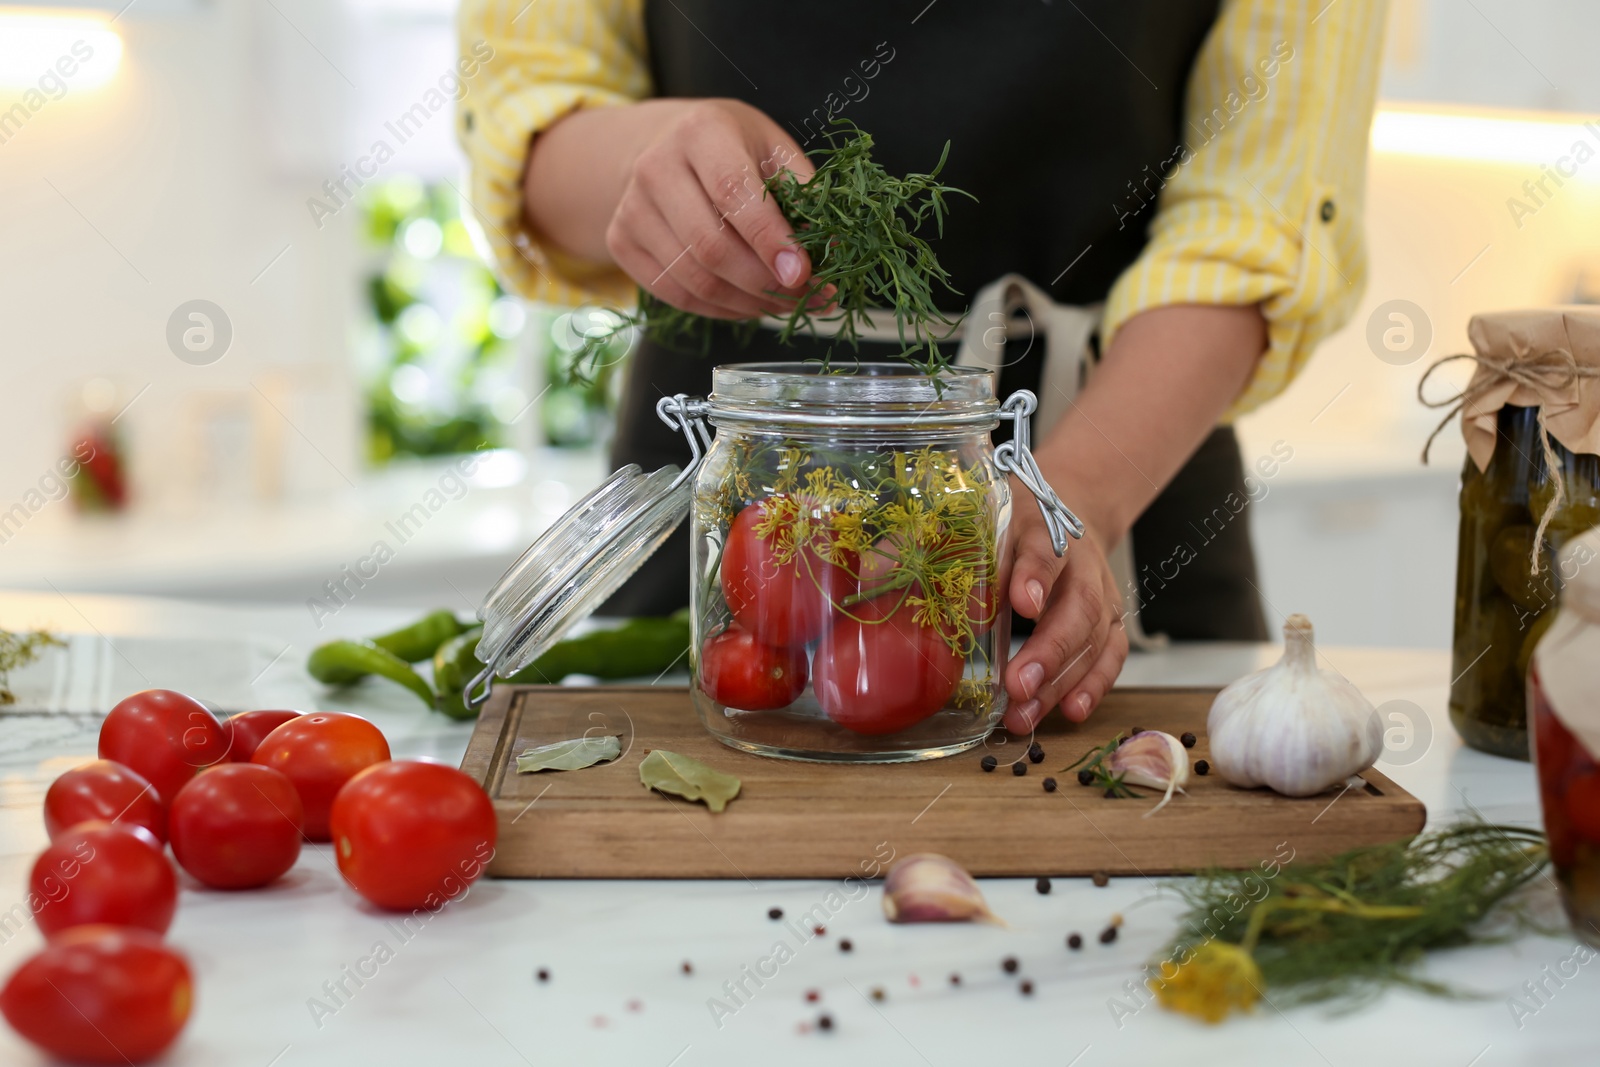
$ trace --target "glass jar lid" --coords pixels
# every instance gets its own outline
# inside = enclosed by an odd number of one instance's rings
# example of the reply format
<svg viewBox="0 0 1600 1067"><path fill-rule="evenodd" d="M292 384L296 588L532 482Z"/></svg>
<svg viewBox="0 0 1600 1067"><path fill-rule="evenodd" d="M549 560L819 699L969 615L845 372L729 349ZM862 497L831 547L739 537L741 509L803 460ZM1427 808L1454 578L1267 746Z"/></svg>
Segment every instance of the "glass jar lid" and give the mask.
<svg viewBox="0 0 1600 1067"><path fill-rule="evenodd" d="M682 396L663 398L657 409L661 418L688 438L694 459L685 470L670 464L646 475L636 463L624 466L567 511L524 552L492 589L477 612L484 625L475 654L485 666L467 687L464 696L470 707L486 700L495 675L505 677L528 665L590 615L654 553L690 512L694 472L710 438L699 416L701 404Z"/></svg>

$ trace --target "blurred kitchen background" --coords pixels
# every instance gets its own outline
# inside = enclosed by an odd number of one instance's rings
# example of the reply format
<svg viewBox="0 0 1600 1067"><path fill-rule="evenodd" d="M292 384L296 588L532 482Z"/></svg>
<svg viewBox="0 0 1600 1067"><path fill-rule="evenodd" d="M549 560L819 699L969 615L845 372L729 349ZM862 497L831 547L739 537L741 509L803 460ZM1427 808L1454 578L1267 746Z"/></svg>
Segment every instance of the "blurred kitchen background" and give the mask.
<svg viewBox="0 0 1600 1067"><path fill-rule="evenodd" d="M528 305L503 293L475 253L450 104L430 111L427 94L456 62L450 0L81 0L0 9L0 588L328 604L328 582L367 603L471 608L525 544L601 476L609 383L582 390L558 382L563 309ZM1426 468L1417 456L1437 416L1416 402L1417 378L1433 358L1466 349L1465 322L1477 310L1600 300L1600 159L1586 159L1535 203L1526 192L1581 140L1600 150L1600 5L1590 0L1393 0L1380 112L1374 126L1367 217L1372 273L1361 310L1284 396L1240 424L1248 459L1284 441L1293 451L1250 512L1271 609L1309 612L1327 643L1446 647L1453 591L1459 433L1446 431ZM381 141L394 150L358 188L342 174ZM95 454L62 500L57 462L91 446ZM358 587L346 579L381 539L394 554ZM480 450L462 478L462 452Z"/></svg>

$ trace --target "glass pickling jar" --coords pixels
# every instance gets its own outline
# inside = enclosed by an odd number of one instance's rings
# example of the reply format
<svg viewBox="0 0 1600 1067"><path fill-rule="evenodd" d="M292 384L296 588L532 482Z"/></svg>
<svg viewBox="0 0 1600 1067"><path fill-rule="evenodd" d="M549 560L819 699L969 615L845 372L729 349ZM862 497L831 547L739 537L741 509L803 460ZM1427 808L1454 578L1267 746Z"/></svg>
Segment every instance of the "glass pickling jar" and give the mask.
<svg viewBox="0 0 1600 1067"><path fill-rule="evenodd" d="M695 459L683 473L669 467L648 476L625 468L557 523L505 577L484 605L483 672L469 689L469 701L482 701L477 685L521 667L620 584L687 513L691 527L691 696L707 730L731 747L763 755L822 761L893 762L936 758L978 745L998 725L1007 704L1003 681L1011 625L1006 599L1013 504L1008 474L1036 496L1058 554L1083 527L1044 481L1028 448L1034 395L1021 391L1000 404L990 371L951 367L933 379L907 364L859 364L840 370L795 363L726 365L716 369L709 398L664 397L657 412L687 437ZM1014 422L1013 438L996 448L989 436L1004 418Z"/></svg>

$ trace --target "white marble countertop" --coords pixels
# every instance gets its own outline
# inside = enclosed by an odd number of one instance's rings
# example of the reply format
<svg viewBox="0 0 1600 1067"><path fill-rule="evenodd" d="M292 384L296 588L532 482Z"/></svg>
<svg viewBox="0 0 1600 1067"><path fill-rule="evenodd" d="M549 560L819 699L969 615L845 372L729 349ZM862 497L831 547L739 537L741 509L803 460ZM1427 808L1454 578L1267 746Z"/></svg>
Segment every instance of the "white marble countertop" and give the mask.
<svg viewBox="0 0 1600 1067"><path fill-rule="evenodd" d="M1397 990L1349 1014L1266 1006L1213 1029L1135 1000L1138 969L1173 934L1176 905L1150 880L1123 877L1100 889L1083 879L1057 879L1050 895L1037 895L1031 879L984 880L985 894L1010 926L894 927L881 919L877 888L833 917L826 937L810 942L719 1028L707 1004L728 981L769 953L779 928L765 914L775 904L796 915L816 904L835 883L797 881L610 882L485 880L425 925L407 932L344 887L327 846L313 846L279 884L253 893L215 893L186 880L169 940L189 955L197 977L196 1009L186 1032L162 1063L211 1067L299 1067L317 1064L637 1064L645 1067L832 1062L962 1067L998 1060L1083 1067L1194 1058L1205 1063L1482 1066L1593 1063L1600 973L1586 966L1559 988L1543 972L1573 954L1572 937L1521 936L1504 944L1434 955L1425 972L1481 994L1477 999L1441 1000ZM47 626L108 640L121 665L154 685L182 686L183 663L141 658L139 638L200 642L231 636L282 649L276 670L300 662L316 639L378 632L411 614L351 606L318 634L302 608L203 605L69 593L0 594L0 627ZM1495 821L1538 823L1531 768L1463 749L1450 729L1444 705L1449 661L1444 653L1332 648L1324 656L1378 703L1406 699L1421 709L1414 747L1379 768L1426 802L1434 825L1470 808ZM32 859L46 841L39 808L52 777L95 754L94 716L0 716L0 910L21 900ZM358 711L382 726L396 755L459 760L471 728L426 711L399 688L374 683L343 698L312 691L322 707ZM1219 684L1273 658L1267 647L1187 647L1134 657L1123 677L1128 684ZM32 925L0 928L0 972L9 973L41 943ZM0 1064L41 1064L37 1054L0 1026ZM1128 916L1119 940L1104 947L1092 937L1115 911ZM1083 951L1067 952L1062 939L1074 929L1087 934ZM380 966L362 963L381 941L393 956ZM1537 1011L1517 1021L1507 1001L1515 995ZM1544 981L1543 1004L1528 1000L1522 983ZM1012 954L1023 964L1015 978L1002 974L998 962ZM807 1027L823 1010L836 1022L828 1034ZM1031 998L1016 988L1024 975L1036 984Z"/></svg>

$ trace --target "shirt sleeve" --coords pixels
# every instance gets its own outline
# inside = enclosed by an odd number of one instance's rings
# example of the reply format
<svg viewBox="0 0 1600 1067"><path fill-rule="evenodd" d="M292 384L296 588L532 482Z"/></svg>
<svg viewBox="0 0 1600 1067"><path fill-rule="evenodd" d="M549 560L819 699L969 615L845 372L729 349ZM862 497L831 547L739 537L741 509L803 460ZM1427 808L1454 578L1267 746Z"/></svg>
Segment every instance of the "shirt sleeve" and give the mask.
<svg viewBox="0 0 1600 1067"><path fill-rule="evenodd" d="M1269 346L1246 387L1225 417L1228 422L1283 391L1320 341L1350 318L1365 284L1364 191L1369 127L1375 101L1386 5L1382 0L1343 0L1305 4L1280 0L1227 0L1197 58L1187 87L1185 143L1175 151L1141 255L1117 280L1108 296L1102 333L1107 346L1121 324L1145 309L1175 304L1260 305L1268 325Z"/></svg>
<svg viewBox="0 0 1600 1067"><path fill-rule="evenodd" d="M523 174L531 137L578 108L621 105L647 97L651 91L643 24L643 0L462 0L458 14L459 49L463 63L476 62L479 73L457 105L457 133L469 166L466 210L506 288L530 299L571 306L594 302L632 303L635 288L621 271L572 259L547 246L527 226L523 206Z"/></svg>

